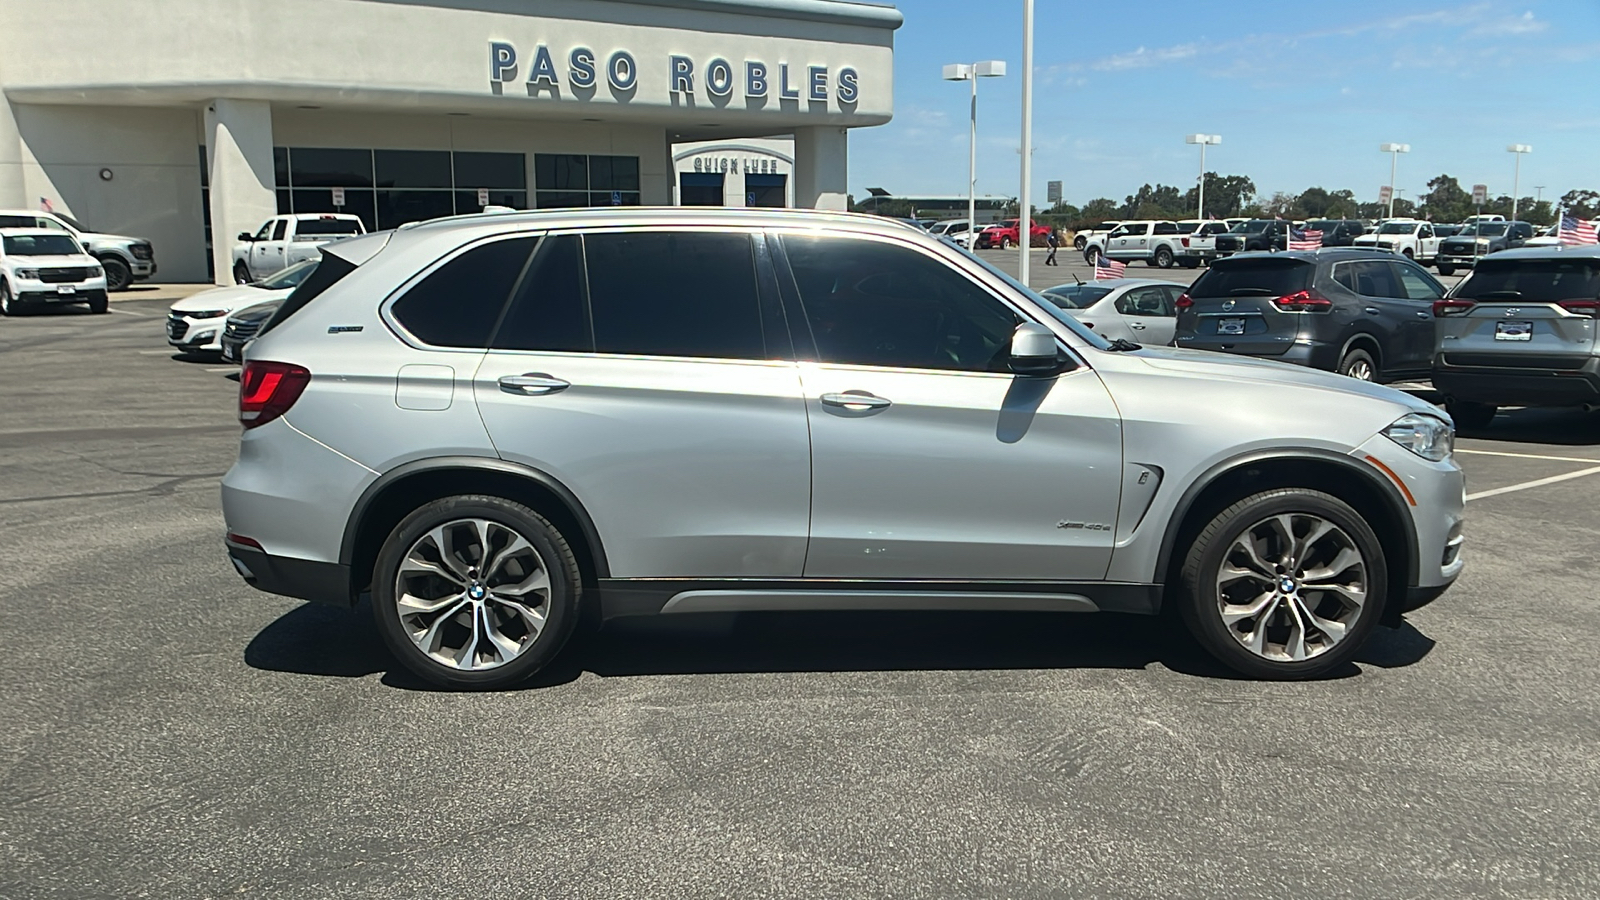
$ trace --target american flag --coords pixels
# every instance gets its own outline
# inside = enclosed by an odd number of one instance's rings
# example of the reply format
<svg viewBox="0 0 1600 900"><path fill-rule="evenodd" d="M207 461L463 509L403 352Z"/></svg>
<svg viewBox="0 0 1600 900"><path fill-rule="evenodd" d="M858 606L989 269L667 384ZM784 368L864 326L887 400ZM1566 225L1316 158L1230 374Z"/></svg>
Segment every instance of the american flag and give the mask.
<svg viewBox="0 0 1600 900"><path fill-rule="evenodd" d="M1319 230L1292 230L1288 250L1316 250L1321 248L1322 244L1323 232Z"/></svg>
<svg viewBox="0 0 1600 900"><path fill-rule="evenodd" d="M1109 259L1102 255L1097 255L1095 263L1095 280L1101 280L1122 278L1126 268L1126 264Z"/></svg>
<svg viewBox="0 0 1600 900"><path fill-rule="evenodd" d="M1563 215L1561 221L1559 232L1559 242L1564 245L1573 245L1594 244L1600 241L1600 237L1597 237L1597 221L1580 219L1570 215Z"/></svg>
<svg viewBox="0 0 1600 900"><path fill-rule="evenodd" d="M46 197L40 197L40 208L44 211L53 213L53 206L50 200Z"/></svg>

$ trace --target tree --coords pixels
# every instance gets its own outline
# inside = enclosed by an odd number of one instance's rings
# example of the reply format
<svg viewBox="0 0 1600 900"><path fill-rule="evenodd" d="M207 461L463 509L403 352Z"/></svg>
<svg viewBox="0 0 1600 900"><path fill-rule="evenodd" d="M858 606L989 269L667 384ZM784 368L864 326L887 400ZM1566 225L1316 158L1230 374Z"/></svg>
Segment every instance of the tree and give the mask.
<svg viewBox="0 0 1600 900"><path fill-rule="evenodd" d="M1088 224L1098 224L1117 216L1117 204L1109 198L1096 198L1085 205L1081 211L1081 217Z"/></svg>
<svg viewBox="0 0 1600 900"><path fill-rule="evenodd" d="M1566 209L1568 213L1578 218L1589 219L1600 217L1600 193L1593 190L1573 189L1562 195L1560 202L1562 207Z"/></svg>
<svg viewBox="0 0 1600 900"><path fill-rule="evenodd" d="M1220 176L1213 172L1207 172L1204 177L1205 195L1205 209L1201 217L1213 216L1220 218L1241 214L1242 208L1252 200L1256 192L1256 187L1248 177L1235 175ZM1184 195L1182 204L1185 216L1197 207L1197 189L1191 188Z"/></svg>
<svg viewBox="0 0 1600 900"><path fill-rule="evenodd" d="M1418 198L1420 207L1424 214L1433 221L1450 223L1462 221L1476 212L1471 195L1461 187L1457 179L1445 173L1427 181L1429 191Z"/></svg>
<svg viewBox="0 0 1600 900"><path fill-rule="evenodd" d="M1183 212L1182 195L1177 187L1158 184L1153 186L1147 183L1134 194L1127 197L1121 212L1122 217L1137 219L1164 219L1180 217Z"/></svg>
<svg viewBox="0 0 1600 900"><path fill-rule="evenodd" d="M1296 205L1309 218L1321 218L1326 217L1333 202L1332 198L1328 191L1320 187L1310 187L1301 193L1296 200Z"/></svg>

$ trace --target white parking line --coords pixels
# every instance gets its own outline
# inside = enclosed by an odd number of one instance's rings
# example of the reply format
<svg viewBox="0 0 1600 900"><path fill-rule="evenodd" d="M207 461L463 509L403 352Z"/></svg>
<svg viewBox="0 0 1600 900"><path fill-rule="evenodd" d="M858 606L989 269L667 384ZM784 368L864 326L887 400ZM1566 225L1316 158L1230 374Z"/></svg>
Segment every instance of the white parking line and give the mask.
<svg viewBox="0 0 1600 900"><path fill-rule="evenodd" d="M148 317L149 314L120 309L113 307L108 309L110 312L141 317Z"/></svg>
<svg viewBox="0 0 1600 900"><path fill-rule="evenodd" d="M1542 460L1574 462L1600 464L1600 459L1577 458L1496 451L1478 450L1457 448L1454 452L1459 453Z"/></svg>
<svg viewBox="0 0 1600 900"><path fill-rule="evenodd" d="M1547 485L1600 473L1600 466L1549 477L1527 482L1493 489L1467 495L1464 500L1472 501Z"/></svg>

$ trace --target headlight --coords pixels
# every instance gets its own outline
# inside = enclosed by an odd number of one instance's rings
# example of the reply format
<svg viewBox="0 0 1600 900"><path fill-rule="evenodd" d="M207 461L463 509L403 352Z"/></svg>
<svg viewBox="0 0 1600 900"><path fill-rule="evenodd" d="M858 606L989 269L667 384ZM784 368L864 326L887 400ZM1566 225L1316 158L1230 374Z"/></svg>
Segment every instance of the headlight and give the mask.
<svg viewBox="0 0 1600 900"><path fill-rule="evenodd" d="M1384 435L1392 441L1421 457L1433 461L1441 461L1449 457L1453 449L1453 428L1441 419L1428 415L1413 413L1402 417L1384 430Z"/></svg>
<svg viewBox="0 0 1600 900"><path fill-rule="evenodd" d="M200 311L189 311L181 312L180 315L195 319L205 319L223 316L227 314L228 310L202 310Z"/></svg>
<svg viewBox="0 0 1600 900"><path fill-rule="evenodd" d="M1480 238L1476 240L1476 245L1481 248L1487 248L1490 244L1489 240Z"/></svg>
<svg viewBox="0 0 1600 900"><path fill-rule="evenodd" d="M104 269L99 265L88 267L86 278L96 278L104 275Z"/></svg>
<svg viewBox="0 0 1600 900"><path fill-rule="evenodd" d="M35 269L16 269L16 275L19 279L26 280L37 280L39 276L39 270Z"/></svg>

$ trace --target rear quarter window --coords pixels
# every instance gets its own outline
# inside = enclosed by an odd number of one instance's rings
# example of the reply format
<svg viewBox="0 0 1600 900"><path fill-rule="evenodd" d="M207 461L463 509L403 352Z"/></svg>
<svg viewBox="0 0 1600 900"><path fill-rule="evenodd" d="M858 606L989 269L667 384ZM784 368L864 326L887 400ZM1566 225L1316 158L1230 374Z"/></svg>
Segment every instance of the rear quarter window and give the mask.
<svg viewBox="0 0 1600 900"><path fill-rule="evenodd" d="M1282 296L1310 288L1315 267L1312 263L1291 259L1249 259L1214 263L1194 284L1189 291L1190 297L1271 296Z"/></svg>

